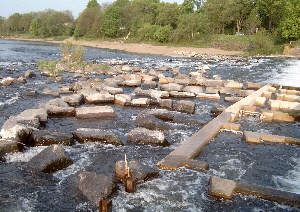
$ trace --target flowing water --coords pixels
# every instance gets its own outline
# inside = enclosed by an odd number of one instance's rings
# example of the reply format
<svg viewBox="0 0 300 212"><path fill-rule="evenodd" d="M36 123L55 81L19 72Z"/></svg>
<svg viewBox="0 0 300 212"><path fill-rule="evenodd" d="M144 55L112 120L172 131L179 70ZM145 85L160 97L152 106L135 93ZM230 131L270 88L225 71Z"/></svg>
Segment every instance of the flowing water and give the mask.
<svg viewBox="0 0 300 212"><path fill-rule="evenodd" d="M236 195L231 201L216 200L209 195L208 186L209 176L214 175L246 183L260 185L300 194L300 159L299 146L282 144L271 144L265 143L258 145L247 144L241 135L222 132L206 146L197 159L209 162L210 170L205 172L181 167L178 171L160 170L158 177L142 183L138 184L136 193L129 194L125 192L122 185L112 198L113 204L113 211L255 211L300 211L299 209L281 205L250 196ZM65 148L75 164L53 174L29 173L21 169L21 166L46 147L27 147L24 152L6 155L7 163L0 162L0 211L97 211L96 207L87 200L78 190L69 187L67 182L70 176L80 170L91 171L109 176L113 176L115 162L124 159L125 151L130 160L137 160L144 164L155 168L155 164L167 155L188 138L201 128L182 124L171 124L171 129L164 132L171 145L167 147L135 146L126 142L127 133L134 128L134 121L136 116L145 109L111 105L117 114L118 119L96 120L77 120L73 118L50 118L43 129L71 132L81 127L108 129L114 131L126 145L122 146L105 145L97 143L76 144ZM224 79L231 79L242 82L274 83L283 85L300 87L300 60L294 59L259 58L251 59L247 62L227 61L209 61L178 57L126 53L121 51L92 48L88 48L84 59L89 62L95 60L100 63L120 62L145 68L155 68L163 66L180 67L181 74L195 71L197 67L207 63L211 69L206 76L220 75ZM38 108L39 103L48 102L52 97L39 95L35 97L25 95L28 90L35 90L40 93L46 86L56 90L61 86L72 83L77 80L67 76L64 82L60 82L40 76L35 63L40 60L55 60L61 58L59 45L45 43L4 40L0 40L0 78L21 76L28 69L33 70L38 76L28 80L26 84L15 84L9 87L0 87L0 128L10 115L16 115L27 109ZM249 130L276 134L300 138L299 123L285 124L262 124L254 117L243 117L238 122L244 130ZM197 106L195 114L190 116L205 123L213 119L210 115L210 111L213 106L220 104L230 106L222 99L218 101L194 99ZM128 93L133 93L133 89L123 89Z"/></svg>

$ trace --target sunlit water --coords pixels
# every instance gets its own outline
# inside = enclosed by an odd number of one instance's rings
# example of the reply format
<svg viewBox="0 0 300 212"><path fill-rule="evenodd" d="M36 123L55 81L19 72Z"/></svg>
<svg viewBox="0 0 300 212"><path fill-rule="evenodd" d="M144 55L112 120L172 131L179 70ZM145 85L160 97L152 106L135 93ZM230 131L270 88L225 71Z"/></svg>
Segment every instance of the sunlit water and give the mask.
<svg viewBox="0 0 300 212"><path fill-rule="evenodd" d="M210 170L206 172L182 168L177 171L160 170L159 176L143 183L138 184L136 193L130 194L126 193L121 185L112 198L113 204L113 211L237 211L300 211L300 210L249 196L236 195L232 201L220 201L213 198L209 195L208 186L209 177L213 175L242 182L265 186L300 194L300 172L299 147L294 145L264 143L259 145L247 144L241 135L222 132L206 146L197 159L209 162ZM97 211L96 207L91 203L77 190L68 186L68 180L78 171L82 170L91 171L109 176L113 175L116 161L123 160L125 151L130 160L137 160L146 165L155 168L157 162L167 155L202 127L180 124L170 124L171 129L164 132L171 145L167 147L135 146L126 142L127 133L134 128L134 119L143 109L111 105L117 113L118 119L98 120L77 120L73 118L51 118L43 129L49 130L62 130L66 132L71 132L81 127L108 129L112 130L127 145L119 147L94 143L76 144L65 148L75 164L53 174L31 173L22 170L21 166L46 147L35 147L27 148L22 152L6 155L7 163L0 162L0 211ZM179 66L182 73L187 73L195 71L197 67L207 63L211 69L206 76L220 75L224 79L232 79L242 82L249 82L274 83L284 85L300 87L299 60L291 59L257 58L251 59L247 62L223 61L208 61L179 57L131 54L119 51L88 48L85 58L88 61L96 60L100 63L121 62L145 68L156 68L162 66ZM0 128L10 115L16 115L24 110L32 108L38 108L39 103L49 101L53 97L45 96L30 97L25 95L27 91L33 89L41 92L46 86L56 89L60 86L72 83L75 79L69 78L62 82L58 82L39 76L35 63L40 60L55 60L61 57L58 45L43 43L18 41L0 40L0 78L21 76L26 70L31 69L37 74L37 78L29 79L26 84L20 84L0 88ZM299 123L287 124L264 124L254 117L244 117L238 121L244 130L249 130L295 137L300 137ZM209 113L212 107L219 104L230 106L222 99L218 101L194 99L196 105L196 114L191 116L205 124L213 118ZM134 89L125 89L127 93L132 93Z"/></svg>

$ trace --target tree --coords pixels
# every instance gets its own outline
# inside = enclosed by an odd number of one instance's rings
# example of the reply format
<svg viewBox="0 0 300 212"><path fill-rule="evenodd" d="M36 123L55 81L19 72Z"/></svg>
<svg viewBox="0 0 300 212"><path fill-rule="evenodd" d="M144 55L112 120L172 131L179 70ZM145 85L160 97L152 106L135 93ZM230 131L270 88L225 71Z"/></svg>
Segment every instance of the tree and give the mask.
<svg viewBox="0 0 300 212"><path fill-rule="evenodd" d="M181 4L180 8L181 12L185 14L186 13L192 13L194 12L193 8L194 10L194 4L193 0L183 0L185 1Z"/></svg>
<svg viewBox="0 0 300 212"><path fill-rule="evenodd" d="M100 9L100 6L97 1L98 0L90 0L87 4L86 9L94 8L95 7L99 7Z"/></svg>
<svg viewBox="0 0 300 212"><path fill-rule="evenodd" d="M40 31L42 24L41 25L41 20L38 18L36 18L32 20L31 24L29 29L30 33L36 36L39 36L40 35Z"/></svg>
<svg viewBox="0 0 300 212"><path fill-rule="evenodd" d="M19 27L20 23L19 25L21 18L21 14L18 13L14 13L14 14L8 17L7 21L10 31L20 31L20 25Z"/></svg>
<svg viewBox="0 0 300 212"><path fill-rule="evenodd" d="M122 24L121 26L122 18L122 11L120 7L112 5L112 6L106 9L104 14L101 28L104 34L109 37L117 37L121 34Z"/></svg>
<svg viewBox="0 0 300 212"><path fill-rule="evenodd" d="M159 25L164 26L169 25L173 27L174 28L176 28L177 24L177 21L180 14L180 10L176 2L172 4L170 3L160 3L162 4L158 4L156 11L157 16L156 17L156 24Z"/></svg>
<svg viewBox="0 0 300 212"><path fill-rule="evenodd" d="M173 32L173 28L171 26L167 25L165 26L159 27L157 31L155 32L154 37L156 41L164 43L168 42L170 40L170 36L171 36Z"/></svg>
<svg viewBox="0 0 300 212"><path fill-rule="evenodd" d="M281 20L280 26L282 37L286 38L287 39L295 39L300 40L300 0L287 0L286 5L284 9L282 21Z"/></svg>

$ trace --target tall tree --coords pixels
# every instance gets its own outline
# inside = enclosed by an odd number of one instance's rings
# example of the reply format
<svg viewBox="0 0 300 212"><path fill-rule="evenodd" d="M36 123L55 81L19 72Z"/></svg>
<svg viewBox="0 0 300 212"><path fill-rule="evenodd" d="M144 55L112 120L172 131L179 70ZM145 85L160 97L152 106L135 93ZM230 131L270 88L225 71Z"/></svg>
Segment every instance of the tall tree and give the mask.
<svg viewBox="0 0 300 212"><path fill-rule="evenodd" d="M283 37L287 39L293 39L300 40L300 0L287 0L286 5L284 9L282 21L281 21L280 25L282 36Z"/></svg>
<svg viewBox="0 0 300 212"><path fill-rule="evenodd" d="M104 34L109 37L116 37L120 36L123 27L122 24L122 11L120 7L112 5L112 6L106 9L104 13L102 24L101 28Z"/></svg>
<svg viewBox="0 0 300 212"><path fill-rule="evenodd" d="M21 14L17 13L14 13L14 14L8 17L7 22L9 27L11 31L19 31L21 30L20 27L21 16L22 18Z"/></svg>
<svg viewBox="0 0 300 212"><path fill-rule="evenodd" d="M157 16L156 17L156 24L163 26L169 25L173 27L174 29L177 25L177 21L179 17L180 13L180 11L179 7L176 2L172 4L170 3L160 3L157 8L156 11Z"/></svg>
<svg viewBox="0 0 300 212"><path fill-rule="evenodd" d="M98 0L89 0L89 2L87 4L86 9L89 9L95 7L99 7L100 9L100 6L98 2L96 1Z"/></svg>

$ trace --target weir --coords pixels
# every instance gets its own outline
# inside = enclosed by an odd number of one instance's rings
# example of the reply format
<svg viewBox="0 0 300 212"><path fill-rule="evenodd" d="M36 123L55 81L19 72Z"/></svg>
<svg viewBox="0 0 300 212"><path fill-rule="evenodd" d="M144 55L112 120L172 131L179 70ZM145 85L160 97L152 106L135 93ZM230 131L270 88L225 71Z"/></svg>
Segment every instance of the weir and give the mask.
<svg viewBox="0 0 300 212"><path fill-rule="evenodd" d="M241 115L260 115L261 121L264 121L266 115L264 109L262 109L263 113L256 112L256 108L255 105L264 106L268 97L269 101L269 107L272 107L272 95L276 93L277 89L270 85L265 85L265 86L232 105L188 139L163 159L157 163L157 166L162 169L168 169L175 170L182 166L202 168L207 170L210 165L206 162L194 160L195 157L199 155L202 150L212 139L218 135L220 131L226 131L239 132L244 135L246 141L259 143L262 140L272 142L280 142L299 145L300 143L300 139L282 136L246 131L244 132L240 131L241 126L235 123ZM210 182L210 194L215 197L225 199L232 199L235 193L240 193L246 195L253 195L265 199L297 207L300 207L300 195L288 192L255 185L247 184L217 177L211 175ZM285 109L294 112L299 112L300 108L296 105L296 107ZM275 121L287 121L287 119L283 116ZM270 111L272 118L276 112L276 111ZM288 105L293 102L284 101L284 104ZM282 93L282 89L277 92ZM293 118L288 120L293 122ZM263 97L263 105L261 102ZM280 108L276 108L278 111Z"/></svg>

